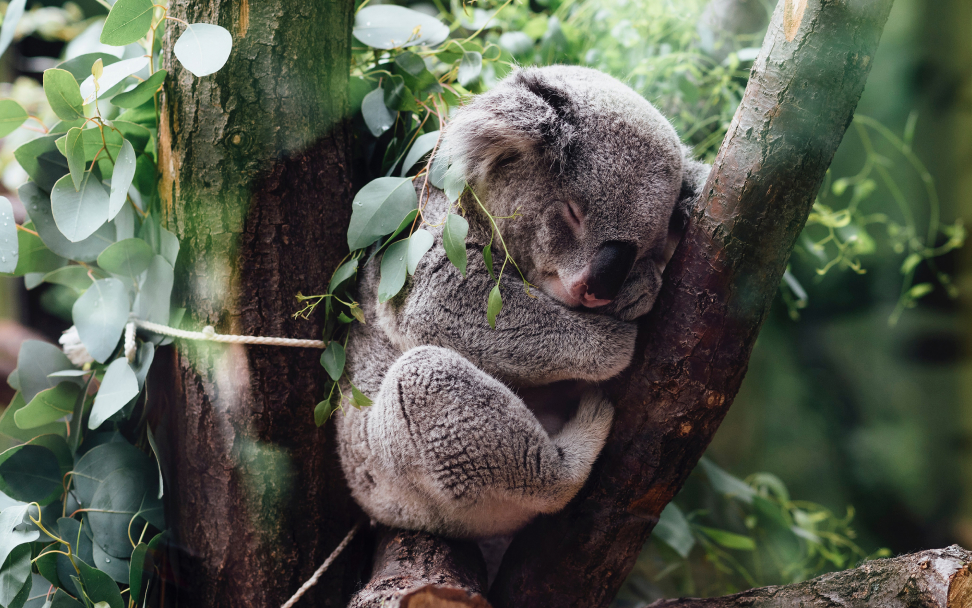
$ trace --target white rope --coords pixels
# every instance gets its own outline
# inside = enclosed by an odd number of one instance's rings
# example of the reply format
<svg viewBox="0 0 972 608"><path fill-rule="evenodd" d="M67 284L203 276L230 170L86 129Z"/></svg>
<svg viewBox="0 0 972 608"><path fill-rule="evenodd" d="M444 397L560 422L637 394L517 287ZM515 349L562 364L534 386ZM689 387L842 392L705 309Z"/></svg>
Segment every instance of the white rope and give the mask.
<svg viewBox="0 0 972 608"><path fill-rule="evenodd" d="M285 346L323 349L326 345L323 341L319 340L280 338L276 337L245 336L217 334L212 326L206 326L202 332L196 332L177 329L165 325L137 319L132 320L140 328L153 333L182 339L218 342L222 343Z"/></svg>
<svg viewBox="0 0 972 608"><path fill-rule="evenodd" d="M311 577L298 590L281 608L290 608L313 586L317 583L319 579L331 564L341 553L348 545L361 525L360 521L355 524L342 541L334 550Z"/></svg>

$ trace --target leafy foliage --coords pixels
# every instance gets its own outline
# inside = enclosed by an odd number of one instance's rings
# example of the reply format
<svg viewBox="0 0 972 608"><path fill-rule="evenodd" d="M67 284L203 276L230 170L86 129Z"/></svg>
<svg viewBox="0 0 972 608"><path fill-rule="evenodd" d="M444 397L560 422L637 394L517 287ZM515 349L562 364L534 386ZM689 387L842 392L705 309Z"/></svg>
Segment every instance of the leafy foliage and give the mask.
<svg viewBox="0 0 972 608"><path fill-rule="evenodd" d="M169 307L179 240L159 225L156 171L157 96L168 74L155 68L160 50L155 38L167 19L164 7L140 0L119 0L111 7L100 41L114 46L138 43L149 56L123 60L99 53L80 56L44 72L43 93L58 121L49 127L14 100L0 100L0 130L5 136L28 124L40 124L43 135L21 145L14 154L30 179L18 192L29 217L22 227L15 225L9 200L0 198L0 272L25 277L28 287L46 283L62 286L74 295L71 313L75 327L62 339L70 359L56 347L39 342L25 342L9 382L18 391L0 419L0 490L16 503L0 512L0 606L24 607L31 590L43 584L56 605L131 607L140 605L155 570L161 563L160 545L165 530L160 469L147 453L156 451L145 421L147 377L159 336L134 336L133 318L176 324ZM232 45L230 34L216 25L191 24L179 39L188 70L210 74L225 63ZM0 31L0 48L8 44L24 2L10 3Z"/></svg>

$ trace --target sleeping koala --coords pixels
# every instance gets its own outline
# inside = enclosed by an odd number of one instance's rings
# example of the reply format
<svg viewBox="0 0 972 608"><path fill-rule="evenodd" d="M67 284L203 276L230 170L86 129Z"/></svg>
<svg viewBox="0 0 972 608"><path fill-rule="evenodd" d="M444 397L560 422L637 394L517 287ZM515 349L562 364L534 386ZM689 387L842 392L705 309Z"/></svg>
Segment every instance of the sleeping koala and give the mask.
<svg viewBox="0 0 972 608"><path fill-rule="evenodd" d="M466 241L468 268L464 279L443 250L441 224L450 205L442 193L434 189L423 213L437 241L400 294L385 304L377 304L378 264L368 265L360 284L360 299L369 323L353 326L346 367L356 385L375 400L372 407L348 411L337 423L342 466L355 499L371 517L384 524L462 538L483 538L515 532L537 514L560 511L584 484L610 430L614 409L593 383L612 378L629 365L633 355L637 318L650 310L660 289L662 273L673 252L690 203L705 180L709 167L689 159L674 129L653 106L621 82L590 68L558 66L519 70L463 108L448 127L444 145L453 162L462 163L468 184L493 216L519 216L497 221L506 244L528 281L539 288L528 293L511 265L501 277L504 306L493 330L487 323L486 302L493 283L481 252L490 239L490 223L468 192L461 199L470 227ZM574 416L563 425L543 425L520 395L565 379L584 386ZM497 238L492 246L496 273L504 257ZM561 409L565 417L573 410L566 401Z"/></svg>

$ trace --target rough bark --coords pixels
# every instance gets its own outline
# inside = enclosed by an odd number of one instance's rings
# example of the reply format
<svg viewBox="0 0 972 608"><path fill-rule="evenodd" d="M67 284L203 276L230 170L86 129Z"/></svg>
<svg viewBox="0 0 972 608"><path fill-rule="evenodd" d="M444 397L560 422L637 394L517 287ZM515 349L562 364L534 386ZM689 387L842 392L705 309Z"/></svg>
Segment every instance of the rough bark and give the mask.
<svg viewBox="0 0 972 608"><path fill-rule="evenodd" d="M609 388L618 406L613 431L586 487L564 512L536 520L514 539L488 597L497 608L518 607L607 606L625 578L663 508L679 490L710 441L740 386L753 344L775 294L792 247L805 222L822 179L852 117L891 6L891 0L811 0L804 2L788 0L777 8L743 100L724 141L687 232L666 273L665 285L652 313L643 322L636 359L628 373Z"/></svg>
<svg viewBox="0 0 972 608"><path fill-rule="evenodd" d="M387 608L490 608L482 594L486 591L486 567L477 545L467 541L443 540L426 533L384 528L380 531L370 583L354 596L348 608L364 608L372 606Z"/></svg>
<svg viewBox="0 0 972 608"><path fill-rule="evenodd" d="M170 73L159 132L162 209L168 227L182 240L175 294L188 311L184 327L214 326L221 333L319 338L319 323L293 319L296 292L324 293L331 272L347 248L342 238L350 213L349 131L345 122L353 1L253 2L246 0L185 0L172 3L170 15L186 21L220 24L233 34L234 49L225 67L215 74L198 79L182 68L170 52L184 25L168 21L163 65ZM316 350L183 343L159 353L164 368L153 378L163 386L152 415L166 470L166 512L179 549L175 591L180 604L194 606L272 606L282 604L309 576L345 535L358 513L345 488L329 432L314 425L313 406L323 396L324 376ZM301 602L323 606L344 606L358 575L348 565L364 561L355 542Z"/></svg>
<svg viewBox="0 0 972 608"><path fill-rule="evenodd" d="M651 608L774 608L794 607L807 608L830 608L834 606L878 608L969 608L972 604L972 554L954 545L945 549L924 551L919 553L868 562L856 569L828 574L799 584L759 588L728 596L704 599L683 599L661 600L652 604Z"/></svg>

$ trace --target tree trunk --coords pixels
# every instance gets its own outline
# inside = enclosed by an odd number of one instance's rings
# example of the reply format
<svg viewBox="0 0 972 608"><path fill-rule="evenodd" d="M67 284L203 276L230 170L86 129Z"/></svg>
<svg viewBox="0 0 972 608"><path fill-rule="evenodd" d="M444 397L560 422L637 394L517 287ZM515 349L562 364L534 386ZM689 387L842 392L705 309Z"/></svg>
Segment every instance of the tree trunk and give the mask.
<svg viewBox="0 0 972 608"><path fill-rule="evenodd" d="M343 236L350 215L349 132L346 120L353 1L253 2L246 0L204 0L173 3L169 15L190 22L217 23L232 32L234 47L228 63L214 75L196 79L172 57L171 47L186 26L169 20L166 32L164 66L170 74L159 133L162 208L167 225L180 238L182 247L175 291L187 311L186 327L214 326L219 333L320 338L320 323L293 319L297 293L324 293L331 273L346 250ZM179 604L195 606L272 606L282 604L309 576L345 535L360 513L350 499L341 474L331 432L315 427L312 408L323 397L324 375L316 349L231 346L183 342L159 355L169 359L156 379L165 385L152 417L166 464L166 510L179 550L176 579ZM364 562L360 543L353 543L302 602L324 606L344 606L359 576L348 565Z"/></svg>
<svg viewBox="0 0 972 608"><path fill-rule="evenodd" d="M520 607L607 606L626 577L663 508L677 493L703 453L739 389L755 339L775 295L793 245L803 227L825 173L852 118L893 0L784 0L777 7L743 99L724 140L687 231L666 273L663 291L642 326L637 357L628 374L609 387L618 407L613 431L586 487L563 512L536 520L514 539L489 594L496 608Z"/></svg>
<svg viewBox="0 0 972 608"><path fill-rule="evenodd" d="M861 93L893 0L783 0L778 5L740 107L727 134L682 243L666 272L664 287L652 312L642 322L636 358L628 372L608 387L617 407L614 428L585 488L563 512L536 520L514 538L488 596L496 608L586 606L607 606L626 577L663 508L680 489L724 417L742 381L753 344L777 290L792 247L802 229L826 171L850 121Z"/></svg>
<svg viewBox="0 0 972 608"><path fill-rule="evenodd" d="M719 598L661 600L652 604L650 608L737 608L741 606L752 608L831 608L835 606L879 608L967 608L972 605L972 553L955 546L940 550L932 550L899 557L868 562L856 569L828 574L799 584L761 588Z"/></svg>

